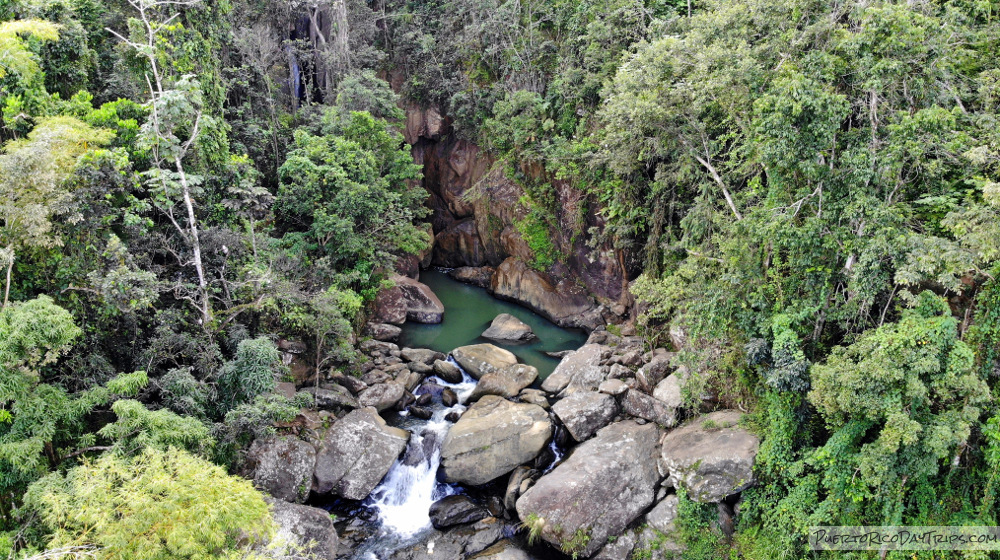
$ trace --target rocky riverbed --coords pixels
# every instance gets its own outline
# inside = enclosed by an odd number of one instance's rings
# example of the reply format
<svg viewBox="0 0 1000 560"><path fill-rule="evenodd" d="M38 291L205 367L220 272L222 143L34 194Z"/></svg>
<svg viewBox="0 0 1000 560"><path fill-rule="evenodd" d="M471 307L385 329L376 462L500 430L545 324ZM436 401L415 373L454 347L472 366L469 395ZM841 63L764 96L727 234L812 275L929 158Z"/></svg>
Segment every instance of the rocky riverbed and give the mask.
<svg viewBox="0 0 1000 560"><path fill-rule="evenodd" d="M254 442L247 456L245 475L275 498L275 515L285 534L310 544L324 558L406 559L425 558L535 559L572 557L625 560L637 552L652 558L670 558L680 545L673 537L680 487L695 501L719 504L721 530L730 531L740 492L751 486L758 438L739 424L740 412L723 410L700 416L687 407L681 393L687 376L675 366L673 353L661 349L645 352L640 338L620 336L601 330L591 334L585 345L563 357L551 375L540 381L533 367L519 363L513 354L491 343L454 348L450 355L426 349L401 348L391 341L368 340L358 346L366 358L360 378L336 374L307 390L315 396L316 410L304 410L276 436Z"/></svg>

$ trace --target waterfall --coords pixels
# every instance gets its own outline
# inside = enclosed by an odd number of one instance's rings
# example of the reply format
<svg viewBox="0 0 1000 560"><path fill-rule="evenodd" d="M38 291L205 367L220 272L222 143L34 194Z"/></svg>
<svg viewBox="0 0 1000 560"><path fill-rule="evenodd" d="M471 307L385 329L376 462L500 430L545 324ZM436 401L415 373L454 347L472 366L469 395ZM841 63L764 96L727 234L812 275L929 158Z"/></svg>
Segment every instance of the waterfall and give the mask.
<svg viewBox="0 0 1000 560"><path fill-rule="evenodd" d="M414 392L419 394L422 388L439 386L453 390L458 397L458 404L446 409L440 402L440 392L433 394L432 416L428 421L406 416L401 426L412 433L404 455L399 458L376 489L371 494L365 504L377 511L382 534L403 538L414 537L431 527L429 509L434 502L459 490L455 486L438 482L436 476L440 461L441 447L451 424L444 418L451 412L462 413L466 408L464 404L473 391L476 381L463 371L463 381L455 384L448 383L437 377L430 377Z"/></svg>

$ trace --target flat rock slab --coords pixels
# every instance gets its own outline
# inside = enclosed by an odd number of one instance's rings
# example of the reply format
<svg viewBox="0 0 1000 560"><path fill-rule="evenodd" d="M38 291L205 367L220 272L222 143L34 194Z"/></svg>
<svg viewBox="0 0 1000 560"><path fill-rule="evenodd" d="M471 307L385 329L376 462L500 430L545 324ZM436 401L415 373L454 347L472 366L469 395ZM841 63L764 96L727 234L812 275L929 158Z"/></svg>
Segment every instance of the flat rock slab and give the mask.
<svg viewBox="0 0 1000 560"><path fill-rule="evenodd" d="M527 341L536 338L531 327L512 315L503 312L495 317L488 329L482 333L482 337L503 341Z"/></svg>
<svg viewBox="0 0 1000 560"><path fill-rule="evenodd" d="M562 399L552 406L553 411L565 426L575 441L582 442L610 423L618 413L618 404L612 396L601 393L580 391Z"/></svg>
<svg viewBox="0 0 1000 560"><path fill-rule="evenodd" d="M316 465L313 477L313 490L320 494L334 493L348 499L357 500L365 498L376 487L405 448L410 434L404 430L387 426L375 409L370 407L354 411L339 420L324 434L316 460Z"/></svg>
<svg viewBox="0 0 1000 560"><path fill-rule="evenodd" d="M515 467L533 460L547 445L552 435L553 427L547 413L539 406L523 403L513 403L497 396L488 395L469 408L450 429L442 447L439 478L445 482L481 485L511 472Z"/></svg>
<svg viewBox="0 0 1000 560"><path fill-rule="evenodd" d="M457 348L452 351L452 355L456 361L469 375L478 380L485 374L498 371L508 366L517 364L517 358L513 353L492 344L476 344Z"/></svg>
<svg viewBox="0 0 1000 560"><path fill-rule="evenodd" d="M566 460L540 479L517 500L516 509L521 520L531 528L539 529L541 538L558 548L570 544L569 552L584 558L589 557L607 543L608 536L618 536L653 503L659 480L656 459L659 453L660 430L653 424L639 425L632 421L614 423L599 431L595 437L579 445Z"/></svg>
<svg viewBox="0 0 1000 560"><path fill-rule="evenodd" d="M486 395L494 395L509 398L515 397L524 389L530 386L538 378L538 370L533 366L522 364L514 364L497 371L488 373L482 376L476 385L470 398L472 400L476 400Z"/></svg>
<svg viewBox="0 0 1000 560"><path fill-rule="evenodd" d="M754 482L753 467L759 444L758 436L738 426L742 414L736 411L719 411L696 418L687 424L668 433L663 439L661 445L662 460L669 473L668 483L676 488L683 485L691 499L701 502L719 502L727 496L744 490Z"/></svg>
<svg viewBox="0 0 1000 560"><path fill-rule="evenodd" d="M247 452L244 475L253 480L255 486L280 500L288 502L303 502L308 496L316 460L316 449L308 443L291 436L281 436L256 439Z"/></svg>

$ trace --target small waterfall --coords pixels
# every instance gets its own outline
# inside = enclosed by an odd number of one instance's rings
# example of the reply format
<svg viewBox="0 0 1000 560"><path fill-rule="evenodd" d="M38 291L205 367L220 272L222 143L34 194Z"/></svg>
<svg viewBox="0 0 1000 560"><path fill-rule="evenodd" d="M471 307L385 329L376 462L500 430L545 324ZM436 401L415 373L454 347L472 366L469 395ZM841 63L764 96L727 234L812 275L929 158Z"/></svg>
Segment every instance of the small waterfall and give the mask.
<svg viewBox="0 0 1000 560"><path fill-rule="evenodd" d="M382 535L405 539L416 536L431 527L429 509L434 502L459 490L454 486L438 482L436 476L440 461L441 447L451 424L444 418L451 412L461 413L467 408L464 404L473 391L476 381L463 371L463 381L455 384L448 383L435 376L427 378L414 393L419 394L424 390L432 394L432 417L425 421L406 415L400 427L406 429L412 434L406 450L389 471L383 481L372 493L365 504L378 512ZM458 397L458 403L451 407L444 407L440 400L441 395L436 386L451 389Z"/></svg>

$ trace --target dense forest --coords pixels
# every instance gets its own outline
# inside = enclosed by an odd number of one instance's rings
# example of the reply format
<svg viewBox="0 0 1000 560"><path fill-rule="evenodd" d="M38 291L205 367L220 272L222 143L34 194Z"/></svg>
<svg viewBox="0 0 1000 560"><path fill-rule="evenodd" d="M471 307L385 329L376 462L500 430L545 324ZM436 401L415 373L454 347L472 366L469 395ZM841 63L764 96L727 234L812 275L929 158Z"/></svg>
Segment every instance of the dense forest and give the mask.
<svg viewBox="0 0 1000 560"><path fill-rule="evenodd" d="M240 475L251 442L285 431L303 409L316 408L320 382L366 374L364 345L379 295L421 267L495 267L492 291L531 307L561 325L641 339L643 353L664 347L685 375L682 393L687 416L730 408L746 413L740 423L760 438L752 485L741 493L734 531L720 530L715 507L680 495L678 540L684 559L833 557L806 549L808 527L822 525L997 525L1000 461L1000 3L990 0L430 0L0 0L0 556L11 558L190 559L307 558L310 551L276 538L267 496ZM544 280L563 308L516 289L513 274ZM890 552L885 558L988 558L988 552ZM295 366L283 360L290 340L299 347ZM316 390L276 392L281 381ZM635 549L631 558L655 558L656 551ZM453 171L460 155L475 172ZM875 559L878 550L837 555ZM440 186L464 181L461 194Z"/></svg>

